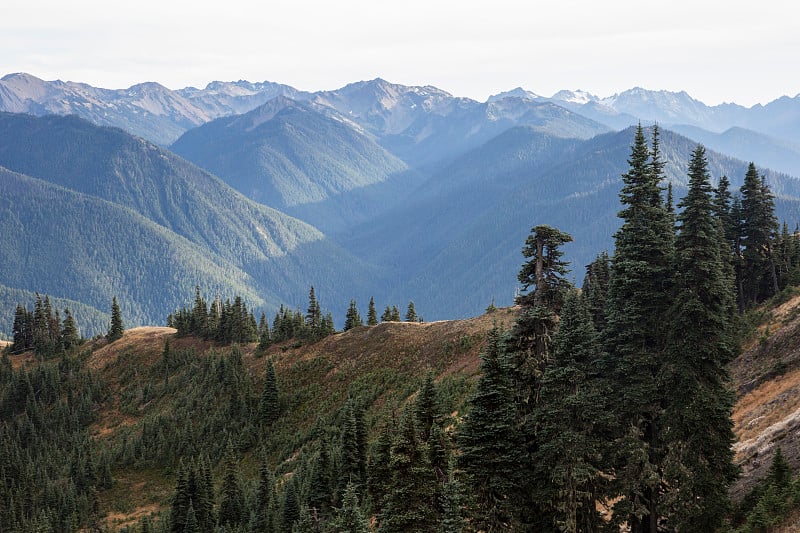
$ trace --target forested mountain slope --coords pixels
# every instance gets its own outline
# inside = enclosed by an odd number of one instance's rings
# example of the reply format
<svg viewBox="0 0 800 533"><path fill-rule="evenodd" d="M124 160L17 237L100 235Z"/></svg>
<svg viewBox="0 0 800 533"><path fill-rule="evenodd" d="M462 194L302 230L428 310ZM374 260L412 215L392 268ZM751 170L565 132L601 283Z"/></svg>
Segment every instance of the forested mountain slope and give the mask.
<svg viewBox="0 0 800 533"><path fill-rule="evenodd" d="M0 115L0 166L47 181L55 186L13 175L0 193L3 203L20 211L2 220L9 226L7 235L25 235L5 248L4 276L0 282L6 286L77 300L105 310L114 291L121 297L131 323L159 323L198 283L208 292L238 292L253 306L277 309L280 303L299 299L313 283L331 304L346 300L369 280L381 280L379 271L344 251L313 226L248 199L217 178L168 151L116 129L98 127L75 117L37 117L4 113ZM44 257L72 258L67 268ZM76 208L81 205L91 205L93 210Z"/></svg>

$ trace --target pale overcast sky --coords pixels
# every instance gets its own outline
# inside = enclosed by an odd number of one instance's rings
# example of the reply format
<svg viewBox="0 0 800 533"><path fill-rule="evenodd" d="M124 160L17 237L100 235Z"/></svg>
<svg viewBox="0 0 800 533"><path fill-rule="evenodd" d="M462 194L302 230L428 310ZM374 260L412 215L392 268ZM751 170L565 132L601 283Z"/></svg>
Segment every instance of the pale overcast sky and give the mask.
<svg viewBox="0 0 800 533"><path fill-rule="evenodd" d="M604 97L638 85L650 89L683 90L708 104L734 101L747 106L800 92L800 4L793 0L553 0L500 0L470 1L405 0L400 2L341 0L229 0L213 2L202 0L3 0L0 16L0 75L23 71L45 79L73 80L109 88L124 88L142 81L157 81L170 88L201 87L213 80L275 81L306 90L334 89L350 82L378 77L408 85L434 85L456 95L485 100L489 95L519 86L547 97L561 89L582 89Z"/></svg>

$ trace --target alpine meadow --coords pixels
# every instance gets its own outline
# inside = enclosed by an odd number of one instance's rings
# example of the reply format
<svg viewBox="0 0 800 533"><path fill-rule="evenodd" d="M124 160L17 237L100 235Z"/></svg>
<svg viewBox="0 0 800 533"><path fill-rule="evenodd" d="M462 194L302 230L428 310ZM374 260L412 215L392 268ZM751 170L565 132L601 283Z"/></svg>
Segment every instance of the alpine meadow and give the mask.
<svg viewBox="0 0 800 533"><path fill-rule="evenodd" d="M275 82L220 82L175 91L153 81L115 90L15 73L0 79L0 401L0 532L250 533L777 532L800 530L800 109L800 95L753 106L704 104L685 93L634 88L607 98L564 90L546 98L517 87L480 102L430 86L405 86L378 78L313 93Z"/></svg>

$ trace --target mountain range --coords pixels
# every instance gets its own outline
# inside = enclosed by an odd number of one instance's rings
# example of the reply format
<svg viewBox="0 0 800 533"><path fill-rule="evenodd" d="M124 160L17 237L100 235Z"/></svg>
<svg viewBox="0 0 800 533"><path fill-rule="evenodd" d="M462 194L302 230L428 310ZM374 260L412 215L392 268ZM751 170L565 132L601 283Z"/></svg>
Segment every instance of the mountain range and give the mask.
<svg viewBox="0 0 800 533"><path fill-rule="evenodd" d="M548 223L572 234L576 241L564 248L579 283L584 268L600 250L611 250L618 223L620 175L626 171L634 124L659 122L667 176L678 200L685 190L688 157L698 141L706 144L712 177L727 175L735 187L741 184L749 160L755 162L777 196L778 217L794 226L800 218L800 98L785 97L764 106L707 106L685 94L635 89L604 99L579 91L561 91L548 98L518 88L481 102L457 97L434 87L407 87L378 79L313 93L270 82L213 82L203 89L172 90L150 82L122 90L100 89L76 82L47 82L26 74L11 74L0 80L0 204L3 235L23 235L0 249L0 303L6 310L37 292L47 293L87 316L87 334L101 331L112 295L117 295L130 324L161 324L167 314L192 299L196 284L207 297L242 295L250 307L272 313L282 303L295 307L304 301L311 285L339 323L351 297L364 307L371 296L378 306L404 305L411 299L426 320L476 315L494 299L501 305L512 303L521 247L532 225ZM0 331L10 331L10 316L0 316Z"/></svg>

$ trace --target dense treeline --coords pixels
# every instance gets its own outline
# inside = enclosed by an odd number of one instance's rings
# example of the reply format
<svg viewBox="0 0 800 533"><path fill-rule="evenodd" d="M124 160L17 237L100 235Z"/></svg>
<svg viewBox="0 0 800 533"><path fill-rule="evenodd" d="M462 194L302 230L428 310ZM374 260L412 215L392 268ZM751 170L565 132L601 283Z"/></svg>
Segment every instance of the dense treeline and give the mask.
<svg viewBox="0 0 800 533"><path fill-rule="evenodd" d="M77 531L80 527L99 526L98 493L112 486L109 452L91 438L88 427L94 420L96 407L104 399L104 388L95 376L83 367L82 356L64 355L60 358L30 369L14 370L8 357L4 355L0 364L0 492L0 531Z"/></svg>
<svg viewBox="0 0 800 533"><path fill-rule="evenodd" d="M308 309L304 314L299 307L295 311L282 303L270 325L265 314L257 321L252 309L248 311L247 305L239 295L235 297L232 304L229 298L223 303L218 295L210 305L202 296L199 286L196 286L194 305L180 309L167 317L167 325L176 328L179 336L193 335L204 339L217 341L225 344L259 342L259 348L263 350L272 344L294 339L315 342L336 332L332 314L328 310L324 315L313 286L309 289ZM345 315L343 330L347 331L364 323L355 300L351 299ZM381 322L402 321L397 306L387 306L381 318ZM379 324L374 299L370 298L366 324L370 326ZM405 322L423 322L422 318L417 313L413 301L410 300L405 317Z"/></svg>
<svg viewBox="0 0 800 533"><path fill-rule="evenodd" d="M47 357L59 354L76 346L81 342L80 334L76 322L68 308L64 308L64 317L62 321L60 311L52 306L49 296L41 297L37 292L34 310L29 310L21 304L17 304L12 328L13 336L13 343L10 348L11 354L17 354L33 349L38 357Z"/></svg>
<svg viewBox="0 0 800 533"><path fill-rule="evenodd" d="M573 237L548 225L535 226L524 244L519 314L509 329L497 324L486 336L479 379L468 398L466 416L458 417L467 392L435 381L432 373L415 378L376 369L359 380L314 396L320 404L308 407L311 387L279 380L275 367L291 345L270 346L291 339L315 341L335 332L330 313L324 314L312 287L306 313L283 306L270 324L263 313L259 321L241 298L208 304L196 287L194 305L175 312L168 320L181 336L192 335L234 346L197 353L188 339L166 341L155 365L132 367L124 349L109 367L125 375L126 384L113 403L121 415L140 418L135 424L118 426L105 447L93 442L86 429L104 392L78 358L66 356L32 370L13 371L7 357L0 368L3 453L0 467L3 529L72 531L98 525L98 493L113 484L112 468L158 470L174 482L167 510L127 528L130 532L475 532L479 531L592 532L625 526L634 533L662 531L713 531L729 526L755 532L772 524L797 498L796 486L779 456L768 478L734 514L727 489L738 473L732 462L732 394L726 367L736 353L738 312L774 294L800 273L800 245L786 227L779 234L769 189L752 166L740 195L729 194L726 178L714 190L702 146L697 146L689 165L689 190L677 205L660 186L664 173L656 127L650 146L639 127L620 194L622 226L616 234L614 255L602 254L588 267L582 291L572 286L562 249ZM345 372L322 357L294 362L306 379ZM388 306L380 318L371 299L366 324L401 319L398 308ZM345 315L345 330L365 324L353 299ZM245 364L242 343L260 342L253 365ZM46 491L55 484L68 487L64 503ZM411 301L405 320L421 321ZM396 397L383 394L391 383Z"/></svg>

